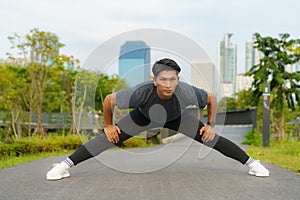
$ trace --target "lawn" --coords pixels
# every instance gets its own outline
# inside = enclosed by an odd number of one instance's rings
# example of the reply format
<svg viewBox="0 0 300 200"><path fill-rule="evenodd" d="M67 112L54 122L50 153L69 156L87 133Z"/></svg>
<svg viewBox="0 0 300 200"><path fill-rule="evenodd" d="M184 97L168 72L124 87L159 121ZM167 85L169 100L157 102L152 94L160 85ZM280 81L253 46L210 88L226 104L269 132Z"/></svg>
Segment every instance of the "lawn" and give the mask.
<svg viewBox="0 0 300 200"><path fill-rule="evenodd" d="M253 145L248 146L247 152L250 156L254 158L262 161L271 163L284 168L297 172L298 175L300 175L300 142L294 141L290 142L286 141L275 141L277 142L272 142L269 147L265 147L251 146Z"/></svg>

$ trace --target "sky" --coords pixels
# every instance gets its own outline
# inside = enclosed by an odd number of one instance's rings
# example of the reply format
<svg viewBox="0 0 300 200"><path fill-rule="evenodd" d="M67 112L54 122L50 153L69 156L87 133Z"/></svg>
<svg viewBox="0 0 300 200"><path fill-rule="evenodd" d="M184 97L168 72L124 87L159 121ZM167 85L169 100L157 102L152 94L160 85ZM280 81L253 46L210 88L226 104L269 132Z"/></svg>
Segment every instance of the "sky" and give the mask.
<svg viewBox="0 0 300 200"><path fill-rule="evenodd" d="M146 28L164 29L174 31L187 37L202 47L215 64L217 64L217 42L223 39L225 33L233 33L232 42L237 45L238 59L237 73L245 72L245 42L251 41L253 33L257 32L264 36L271 36L276 37L281 33L290 33L292 38L300 38L300 25L298 13L300 6L300 0L286 0L282 1L268 0L158 0L145 1L137 0L87 0L83 1L69 0L0 0L0 58L6 59L6 52L11 52L9 40L6 38L16 33L22 36L26 35L33 28L54 33L59 36L60 41L66 45L61 49L61 53L73 56L84 62L93 51L102 44L114 37L129 31Z"/></svg>

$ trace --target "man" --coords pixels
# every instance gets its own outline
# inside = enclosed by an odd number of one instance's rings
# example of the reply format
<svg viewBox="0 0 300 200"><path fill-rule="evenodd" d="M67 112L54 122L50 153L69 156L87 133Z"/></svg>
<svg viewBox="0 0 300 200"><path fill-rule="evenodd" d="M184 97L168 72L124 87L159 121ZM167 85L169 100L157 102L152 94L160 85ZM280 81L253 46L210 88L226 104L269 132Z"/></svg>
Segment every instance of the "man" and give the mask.
<svg viewBox="0 0 300 200"><path fill-rule="evenodd" d="M153 81L149 81L132 88L108 95L104 101L104 133L91 140L82 146L66 159L60 163L55 165L46 175L47 180L58 180L70 176L68 169L86 160L99 154L109 148L120 145L125 140L146 130L157 127L163 127L171 129L184 134L220 152L226 156L236 160L250 167L249 174L261 177L265 177L269 176L269 171L258 161L251 158L238 146L224 137L220 136L215 133L214 123L216 118L217 106L216 98L212 94L185 83L179 81L178 75L181 70L177 63L170 59L166 58L156 62L153 66L152 71L154 76ZM196 106L201 109L207 106L208 120L206 126L192 113L186 107L191 105ZM116 126L113 123L113 111L114 105L121 109L128 108L134 108L131 112L117 122Z"/></svg>

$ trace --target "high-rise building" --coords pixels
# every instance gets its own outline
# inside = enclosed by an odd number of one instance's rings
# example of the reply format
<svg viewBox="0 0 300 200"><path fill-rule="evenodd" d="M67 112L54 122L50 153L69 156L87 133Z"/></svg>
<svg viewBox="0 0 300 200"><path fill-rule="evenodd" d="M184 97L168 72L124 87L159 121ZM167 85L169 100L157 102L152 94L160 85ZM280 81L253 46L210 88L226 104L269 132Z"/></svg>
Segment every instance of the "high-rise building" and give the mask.
<svg viewBox="0 0 300 200"><path fill-rule="evenodd" d="M150 75L150 47L146 45L147 44L143 41L126 41L121 47L120 51L119 60L119 64L118 73L119 77L125 79L127 83L131 86L134 86L145 81L149 79Z"/></svg>
<svg viewBox="0 0 300 200"><path fill-rule="evenodd" d="M220 84L222 89L221 89L220 93L221 92L220 96L222 97L220 98L225 97L232 97L234 93L233 90L233 86L232 82L223 82Z"/></svg>
<svg viewBox="0 0 300 200"><path fill-rule="evenodd" d="M261 51L260 51L256 48L254 46L256 39L256 38L254 35L251 42L246 42L245 49L245 72L248 72L252 66L259 64L259 62L262 57L263 56Z"/></svg>
<svg viewBox="0 0 300 200"><path fill-rule="evenodd" d="M225 82L227 87L229 84L227 83L231 83L233 88L232 89L233 93L235 93L236 74L237 72L237 45L232 44L230 40L233 34L229 33L225 34L224 39L218 42L218 67L221 78L221 82Z"/></svg>
<svg viewBox="0 0 300 200"><path fill-rule="evenodd" d="M238 92L242 90L246 90L250 89L253 81L253 77L249 76L245 76L244 73L241 73L237 75L236 80L236 92Z"/></svg>
<svg viewBox="0 0 300 200"><path fill-rule="evenodd" d="M214 63L210 60L208 59L206 60L196 60L192 61L191 78L191 84L199 88L201 88L207 90L207 91L215 93L218 85L217 73L215 67Z"/></svg>

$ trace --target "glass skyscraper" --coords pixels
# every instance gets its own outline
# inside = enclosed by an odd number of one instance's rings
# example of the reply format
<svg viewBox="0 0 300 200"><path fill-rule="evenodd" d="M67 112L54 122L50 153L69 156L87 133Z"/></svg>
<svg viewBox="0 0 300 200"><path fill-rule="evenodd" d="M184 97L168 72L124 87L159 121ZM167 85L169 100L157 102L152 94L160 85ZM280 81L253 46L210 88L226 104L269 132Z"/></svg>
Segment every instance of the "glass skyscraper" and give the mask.
<svg viewBox="0 0 300 200"><path fill-rule="evenodd" d="M218 42L218 67L220 74L222 83L231 83L233 88L232 87L233 94L235 91L236 76L237 70L237 46L231 43L230 39L233 34L229 33L225 34L225 35L223 40Z"/></svg>
<svg viewBox="0 0 300 200"><path fill-rule="evenodd" d="M143 41L126 41L121 47L120 51L119 60L119 64L118 73L119 77L125 79L127 83L131 86L134 86L145 81L145 80L149 80L150 76L150 47L146 45L147 44Z"/></svg>
<svg viewBox="0 0 300 200"><path fill-rule="evenodd" d="M259 50L254 47L254 44L256 40L255 36L254 35L251 42L246 42L245 51L245 72L248 72L252 66L256 65L258 64L260 59L262 58L263 54Z"/></svg>

